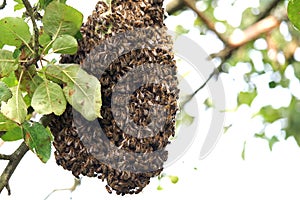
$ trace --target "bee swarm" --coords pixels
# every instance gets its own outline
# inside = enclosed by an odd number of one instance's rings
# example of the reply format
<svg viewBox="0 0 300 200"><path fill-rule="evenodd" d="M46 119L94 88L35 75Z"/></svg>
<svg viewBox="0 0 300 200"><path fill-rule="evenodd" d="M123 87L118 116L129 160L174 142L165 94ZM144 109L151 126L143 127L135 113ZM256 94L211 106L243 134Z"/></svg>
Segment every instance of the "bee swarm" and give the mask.
<svg viewBox="0 0 300 200"><path fill-rule="evenodd" d="M179 91L177 87L178 83L176 75L177 70L172 51L172 41L163 22L164 18L163 0L112 0L111 7L101 1L97 3L96 8L81 29L82 38L79 42L79 49L76 55L70 56L64 55L61 60L62 63L79 63L89 73L99 78L101 85L102 103L101 114L103 118L89 123L69 106L63 115L54 118L49 125L54 136L55 156L58 165L72 172L75 177L82 175L90 177L97 177L103 181L107 181L106 190L111 194L113 189L120 195L139 193L150 182L150 178L159 175L163 169L163 165L168 157L168 152L164 149L169 142L169 137L175 134L175 118L178 108L177 103ZM149 128L145 130L156 134L146 137L141 137L145 132L136 130L136 125ZM151 111L152 105L159 105L161 112L155 113L155 120ZM125 76L132 71L144 72L142 80L139 73ZM131 43L137 44L139 48L132 49ZM129 103L125 101L129 93ZM117 56L113 53L117 49ZM135 123L127 123L131 120ZM131 88L134 92L129 92Z"/></svg>

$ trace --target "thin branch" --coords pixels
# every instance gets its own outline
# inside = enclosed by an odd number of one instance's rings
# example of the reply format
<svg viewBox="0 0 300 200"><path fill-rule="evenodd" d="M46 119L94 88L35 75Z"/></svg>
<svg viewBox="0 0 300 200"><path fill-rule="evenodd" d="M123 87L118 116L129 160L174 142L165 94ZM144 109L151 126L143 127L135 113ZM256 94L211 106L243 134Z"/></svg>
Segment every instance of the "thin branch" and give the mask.
<svg viewBox="0 0 300 200"><path fill-rule="evenodd" d="M276 7L280 4L279 3L285 2L281 0L275 0L273 1L269 4L269 6L263 11L265 12L262 12L256 20L256 22L257 22L265 18L269 15L270 15L271 11Z"/></svg>
<svg viewBox="0 0 300 200"><path fill-rule="evenodd" d="M29 66L35 64L40 59L39 50L39 30L36 23L35 18L34 10L33 9L29 1L27 0L22 0L23 3L25 7L32 22L34 33L34 42L33 46L34 50L34 58L24 65Z"/></svg>
<svg viewBox="0 0 300 200"><path fill-rule="evenodd" d="M187 7L188 7L195 12L202 21L207 27L209 29L215 33L222 42L226 45L228 44L227 39L221 34L217 31L214 24L207 16L197 9L195 2L196 1L190 0L183 0L183 1Z"/></svg>
<svg viewBox="0 0 300 200"><path fill-rule="evenodd" d="M10 155L0 154L0 160L10 160L11 158L11 156Z"/></svg>
<svg viewBox="0 0 300 200"><path fill-rule="evenodd" d="M6 1L7 0L3 0L3 2L0 6L0 10L5 8L7 4Z"/></svg>
<svg viewBox="0 0 300 200"><path fill-rule="evenodd" d="M176 12L185 8L186 8L186 7L183 1L181 0L174 0L170 2L166 5L166 12L170 15L174 14Z"/></svg>
<svg viewBox="0 0 300 200"><path fill-rule="evenodd" d="M23 157L29 149L25 142L22 142L21 144L16 151L12 154L8 156L6 155L2 155L4 160L9 160L9 162L0 177L0 194L5 187L8 191L8 195L12 194L11 193L9 185L9 181L16 168Z"/></svg>
<svg viewBox="0 0 300 200"><path fill-rule="evenodd" d="M79 185L80 187L81 181L81 179L74 178L74 183L70 188L56 189L55 189L46 196L44 200L48 199L53 193L60 191L70 191L71 193L75 191L76 190Z"/></svg>
<svg viewBox="0 0 300 200"><path fill-rule="evenodd" d="M231 45L229 41L222 35L216 30L214 24L201 12L197 9L195 3L191 0L183 0L186 5L197 14L200 19L206 24L206 26L218 36L220 40L222 40L225 46L225 48L218 53L210 55L211 58L219 57L222 61L220 65L213 71L205 82L196 90L185 98L181 104L182 109L199 91L203 89L212 78L222 72L222 67L225 62L232 57L233 53L241 47L259 37L263 32L267 32L272 30L278 26L280 19L278 19L267 17L274 8L278 6L281 0L273 0L263 13L255 20L254 25L249 26L245 31L252 34L244 34L246 35L243 42L241 42L237 45ZM261 25L264 20L268 20L272 22L269 28L263 29L263 31L258 31L254 36L252 28L262 27Z"/></svg>

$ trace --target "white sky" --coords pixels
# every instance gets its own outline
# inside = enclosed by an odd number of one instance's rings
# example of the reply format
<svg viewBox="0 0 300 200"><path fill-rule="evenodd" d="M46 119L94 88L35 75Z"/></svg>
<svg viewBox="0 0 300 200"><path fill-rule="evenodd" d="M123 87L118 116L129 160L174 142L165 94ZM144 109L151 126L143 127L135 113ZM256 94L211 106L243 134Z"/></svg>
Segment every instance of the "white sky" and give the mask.
<svg viewBox="0 0 300 200"><path fill-rule="evenodd" d="M204 91L196 97L199 106L198 123L198 130L199 134L192 146L182 159L166 169L164 173L179 176L179 182L173 186L166 178L161 184L164 190L160 191L155 190L158 185L157 179L152 179L151 184L139 195L121 197L114 195L109 195L104 188L105 184L96 179L84 178L80 187L72 195L73 200L80 200L85 198L94 199L169 199L186 199L188 194L190 199L216 200L214 199L235 200L271 199L280 200L284 199L293 200L299 200L299 188L297 183L300 179L300 150L293 139L284 140L274 145L273 152L270 152L267 142L263 140L254 138L253 135L261 130L262 126L260 118L252 116L257 112L257 104L271 103L275 106L285 105L289 103L290 93L280 88L272 90L263 87L263 79L255 79L260 91L258 98L252 107L244 106L239 107L236 112L227 112L225 125L233 124L232 128L222 136L215 149L206 159L199 161L198 157L203 139L210 124L210 112L205 112L205 108L200 104L208 93ZM11 200L27 199L38 200L44 199L53 189L69 187L73 184L73 178L71 174L55 164L54 155L47 164L42 164L34 154L29 151L22 161L11 179L10 184L12 191L12 196L8 197L5 191L0 195L0 199ZM166 23L171 30L178 24L191 29L188 36L203 47L207 53L218 51L222 47L214 36L200 36L196 29L192 28L195 15L191 12L185 12L179 17L170 17ZM233 110L236 106L236 92L246 85L241 78L248 67L242 65L231 71L230 75L225 74L221 76L225 87L227 108ZM237 25L238 17L229 5L231 1L224 0L220 8L222 14L217 17L228 20ZM96 1L82 1L68 0L69 4L89 15ZM13 150L12 146L17 147L19 143L5 143L0 149L0 153L9 153ZM48 199L70 199L70 192L57 192ZM8 1L9 6L4 11L0 11L0 18L5 17L11 10L12 1ZM254 6L258 6L257 1L248 1L240 0L241 9L248 3ZM244 141L247 141L246 150L246 160L242 161L241 157ZM267 132L280 135L277 124ZM186 79L192 84L199 79L190 75ZM0 162L0 169L4 168L4 162ZM299 88L299 82L295 82L295 88Z"/></svg>

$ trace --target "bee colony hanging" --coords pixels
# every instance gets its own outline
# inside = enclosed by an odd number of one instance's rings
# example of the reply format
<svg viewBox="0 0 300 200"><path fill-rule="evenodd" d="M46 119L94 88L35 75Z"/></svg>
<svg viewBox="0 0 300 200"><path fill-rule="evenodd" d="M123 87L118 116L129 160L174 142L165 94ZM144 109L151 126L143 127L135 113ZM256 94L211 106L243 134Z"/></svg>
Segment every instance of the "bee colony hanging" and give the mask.
<svg viewBox="0 0 300 200"><path fill-rule="evenodd" d="M151 178L159 175L163 169L163 165L169 156L165 148L169 142L170 136L174 136L175 130L175 119L178 108L177 103L179 92L178 88L177 71L172 50L172 41L163 22L164 18L163 0L113 0L109 6L102 1L98 2L95 9L81 29L82 39L79 40L79 49L76 55L62 56L61 63L79 63L84 70L98 78L101 84L102 103L101 114L102 118L92 122L86 120L69 105L63 115L54 118L50 124L50 128L54 135L55 157L58 165L72 172L75 177L82 175L90 177L97 177L103 181L107 181L106 189L110 194L113 190L120 195L139 193L149 183Z"/></svg>

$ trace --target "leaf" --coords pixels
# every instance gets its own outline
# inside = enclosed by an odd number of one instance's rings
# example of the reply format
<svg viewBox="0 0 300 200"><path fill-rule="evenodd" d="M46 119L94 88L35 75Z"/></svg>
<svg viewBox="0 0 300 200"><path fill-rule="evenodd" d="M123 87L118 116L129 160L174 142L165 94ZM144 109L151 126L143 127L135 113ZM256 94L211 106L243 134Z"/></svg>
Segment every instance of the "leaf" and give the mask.
<svg viewBox="0 0 300 200"><path fill-rule="evenodd" d="M1 138L3 141L7 141L7 142L11 141L15 141L19 140L23 138L23 132L21 128L17 126L13 128L6 132Z"/></svg>
<svg viewBox="0 0 300 200"><path fill-rule="evenodd" d="M92 121L99 117L101 118L100 111L102 103L100 83L96 77L90 75L80 68L80 65L73 65L63 65L55 66L57 65L48 66L46 72L47 76L52 76L60 80L66 84L66 85L63 89L65 95L67 100L72 106L75 109L79 112L88 120Z"/></svg>
<svg viewBox="0 0 300 200"><path fill-rule="evenodd" d="M33 64L32 66L28 67L26 71L24 73L22 77L21 84L20 82L20 87L21 91L26 91L30 98L32 97L34 92L39 85L43 82L43 79L38 75L36 71L36 68Z"/></svg>
<svg viewBox="0 0 300 200"><path fill-rule="evenodd" d="M245 156L246 146L246 140L243 145L243 148L241 156L243 160L245 160Z"/></svg>
<svg viewBox="0 0 300 200"><path fill-rule="evenodd" d="M6 84L2 82L0 82L0 105L2 101L6 102L12 97L12 93Z"/></svg>
<svg viewBox="0 0 300 200"><path fill-rule="evenodd" d="M272 152L273 147L275 143L279 142L278 138L275 136L274 136L270 139L269 140L269 147Z"/></svg>
<svg viewBox="0 0 300 200"><path fill-rule="evenodd" d="M16 0L14 1L18 3L14 6L14 11L17 11L22 9L25 8L25 7L21 0Z"/></svg>
<svg viewBox="0 0 300 200"><path fill-rule="evenodd" d="M179 35L185 34L189 33L189 30L184 28L182 25L177 25L175 29L175 32Z"/></svg>
<svg viewBox="0 0 300 200"><path fill-rule="evenodd" d="M16 77L14 72L12 72L6 77L2 78L2 82L3 82L10 88L18 85L18 81Z"/></svg>
<svg viewBox="0 0 300 200"><path fill-rule="evenodd" d="M179 180L178 176L169 176L170 179L173 184L176 184Z"/></svg>
<svg viewBox="0 0 300 200"><path fill-rule="evenodd" d="M192 116L188 114L185 110L181 110L177 116L176 117L176 129L180 126L182 125L189 126L194 122L195 117Z"/></svg>
<svg viewBox="0 0 300 200"><path fill-rule="evenodd" d="M75 9L62 3L55 1L56 2L52 2L46 7L44 16L42 22L43 20L44 28L45 32L51 36L56 36L63 35L63 34L75 36L80 29L81 25L82 25L83 17L82 13Z"/></svg>
<svg viewBox="0 0 300 200"><path fill-rule="evenodd" d="M62 88L57 84L46 80L41 84L39 86L36 90L34 94L32 99L31 104L35 111L41 114L46 115L52 113L56 115L60 115L65 111L67 102L66 101Z"/></svg>
<svg viewBox="0 0 300 200"><path fill-rule="evenodd" d="M238 96L238 105L246 104L246 105L250 106L253 101L257 95L257 91L255 90L252 92L240 92Z"/></svg>
<svg viewBox="0 0 300 200"><path fill-rule="evenodd" d="M40 6L43 10L44 9L54 0L39 0ZM64 3L66 3L66 0L59 0L59 2Z"/></svg>
<svg viewBox="0 0 300 200"><path fill-rule="evenodd" d="M289 107L288 124L286 130L286 139L292 136L293 137L294 137L299 147L300 145L300 103L298 99L297 101L295 97L294 97L291 102L291 103Z"/></svg>
<svg viewBox="0 0 300 200"><path fill-rule="evenodd" d="M49 160L51 153L51 143L52 139L51 134L48 129L45 128L42 124L35 122L28 122L26 121L22 126L24 134L24 138L27 145L40 159L41 161L45 163Z"/></svg>
<svg viewBox="0 0 300 200"><path fill-rule="evenodd" d="M163 188L160 184L157 188L158 192L159 191L163 190Z"/></svg>
<svg viewBox="0 0 300 200"><path fill-rule="evenodd" d="M8 76L11 72L15 71L18 67L18 65L16 61L13 57L13 53L7 50L0 50L0 77L4 77ZM0 39L2 37L1 35Z"/></svg>
<svg viewBox="0 0 300 200"><path fill-rule="evenodd" d="M0 40L3 44L19 47L24 43L24 44L28 44L31 38L31 33L30 33L28 24L22 19L20 18L7 17L0 20L0 31L1 35Z"/></svg>
<svg viewBox="0 0 300 200"><path fill-rule="evenodd" d="M284 110L283 108L279 109L275 109L271 107L273 106L265 106L264 108L263 106L259 112L259 114L263 117L265 121L271 123L275 121L284 117Z"/></svg>
<svg viewBox="0 0 300 200"><path fill-rule="evenodd" d="M50 48L53 46L49 45L52 41L50 36L48 34L44 33L40 35L39 40L39 44L43 47L43 51L46 55L50 49Z"/></svg>
<svg viewBox="0 0 300 200"><path fill-rule="evenodd" d="M299 14L300 10L300 1L298 0L290 0L288 4L287 13L288 11L288 17L295 27L299 30L300 28L300 18Z"/></svg>
<svg viewBox="0 0 300 200"><path fill-rule="evenodd" d="M255 137L258 138L264 139L264 140L268 141L270 150L271 152L275 143L279 142L278 138L275 136L271 137L273 138L269 138L263 133L261 134L255 134Z"/></svg>
<svg viewBox="0 0 300 200"><path fill-rule="evenodd" d="M0 113L0 131L7 131L13 128L17 127L17 124L3 115L4 114Z"/></svg>
<svg viewBox="0 0 300 200"><path fill-rule="evenodd" d="M20 124L22 124L26 118L27 114L27 108L21 93L17 86L16 87L11 88L11 90L13 95L11 99L9 99L7 103L3 102L1 107L1 111L3 115L4 115L8 118Z"/></svg>
<svg viewBox="0 0 300 200"><path fill-rule="evenodd" d="M72 55L76 53L78 49L78 45L77 40L73 37L69 35L63 35L59 37L54 41L53 45L52 49L53 48L54 53L68 54Z"/></svg>

